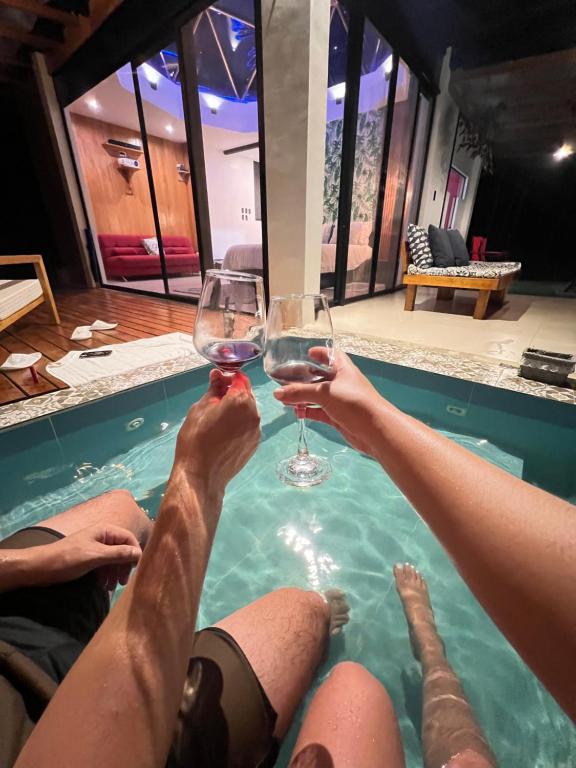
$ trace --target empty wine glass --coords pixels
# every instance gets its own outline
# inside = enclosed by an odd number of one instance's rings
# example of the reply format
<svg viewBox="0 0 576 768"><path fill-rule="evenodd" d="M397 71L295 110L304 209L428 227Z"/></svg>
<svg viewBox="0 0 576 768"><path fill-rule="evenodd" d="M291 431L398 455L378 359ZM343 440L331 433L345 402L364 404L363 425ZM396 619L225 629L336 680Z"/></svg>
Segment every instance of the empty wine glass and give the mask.
<svg viewBox="0 0 576 768"><path fill-rule="evenodd" d="M206 271L199 303L197 317L194 330L194 343L197 351L204 357L225 373L233 374L246 364L262 355L266 316L262 277L247 273L215 269Z"/></svg>
<svg viewBox="0 0 576 768"><path fill-rule="evenodd" d="M296 294L283 297L273 297L269 307L264 354L264 368L267 375L282 386L293 383L313 383L331 379L333 372L334 341L332 323L326 297L319 294ZM327 459L309 453L305 415L306 406L298 406L296 410L299 427L298 447L296 455L280 462L277 467L277 474L284 483L300 487L306 487L321 483L331 475L331 466ZM326 364L310 358L309 352L312 347L324 347L327 353Z"/></svg>

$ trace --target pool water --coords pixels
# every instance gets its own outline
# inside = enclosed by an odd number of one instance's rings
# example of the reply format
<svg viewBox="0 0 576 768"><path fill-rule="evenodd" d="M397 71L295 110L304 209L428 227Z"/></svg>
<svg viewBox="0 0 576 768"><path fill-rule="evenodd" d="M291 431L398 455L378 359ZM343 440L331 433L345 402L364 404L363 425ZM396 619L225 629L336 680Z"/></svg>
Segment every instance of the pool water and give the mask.
<svg viewBox="0 0 576 768"><path fill-rule="evenodd" d="M392 564L409 560L427 577L438 625L449 659L459 676L501 765L564 768L576 764L576 738L572 725L483 612L428 529L377 463L351 450L329 427L313 425L311 449L331 459L335 474L326 484L305 490L282 486L274 475L275 462L294 451L296 438L295 418L271 396L276 385L266 379L258 363L249 368L262 418L263 439L255 456L229 487L207 574L198 624L207 625L272 589L288 584L321 591L336 585L347 592L353 614L344 635L332 642L329 656L318 677L318 683L338 660L359 660L385 684L396 706L409 768L421 767L419 666L412 657L403 612L393 584ZM0 476L2 480L0 532L2 536L112 488L127 487L152 515L156 513L172 461L177 430L190 403L202 394L207 372L204 368L0 433ZM576 409L570 406L364 359L356 359L381 392L391 400L489 461L568 498L575 499ZM282 752L279 766L286 766L301 717L301 712Z"/></svg>

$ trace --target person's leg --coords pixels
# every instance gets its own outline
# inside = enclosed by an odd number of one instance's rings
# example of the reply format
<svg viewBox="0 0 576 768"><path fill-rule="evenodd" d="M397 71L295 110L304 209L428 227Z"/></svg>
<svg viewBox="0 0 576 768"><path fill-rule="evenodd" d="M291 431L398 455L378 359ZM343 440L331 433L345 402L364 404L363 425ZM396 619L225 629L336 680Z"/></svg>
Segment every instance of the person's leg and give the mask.
<svg viewBox="0 0 576 768"><path fill-rule="evenodd" d="M332 589L325 600L320 594L295 588L283 588L270 593L230 615L215 625L230 634L243 651L277 715L274 735L278 740L283 738L323 656L329 635L348 621L348 609L342 593Z"/></svg>
<svg viewBox="0 0 576 768"><path fill-rule="evenodd" d="M136 537L143 548L151 532L152 522L139 506L130 492L124 489L111 491L81 503L61 513L36 524L54 530L66 536L98 523L108 523L120 526L132 532Z"/></svg>
<svg viewBox="0 0 576 768"><path fill-rule="evenodd" d="M457 676L446 659L443 643L437 631L426 583L420 574L413 566L407 564L394 566L394 575L408 624L414 654L422 665L423 681L423 700L422 737L425 768L441 768L445 766L480 768L494 768L496 760L478 723Z"/></svg>
<svg viewBox="0 0 576 768"><path fill-rule="evenodd" d="M384 687L361 665L351 662L344 662L337 665L315 695L306 714L290 763L290 768L344 768L352 765L356 768L401 768L404 764L404 754L397 721L392 703Z"/></svg>

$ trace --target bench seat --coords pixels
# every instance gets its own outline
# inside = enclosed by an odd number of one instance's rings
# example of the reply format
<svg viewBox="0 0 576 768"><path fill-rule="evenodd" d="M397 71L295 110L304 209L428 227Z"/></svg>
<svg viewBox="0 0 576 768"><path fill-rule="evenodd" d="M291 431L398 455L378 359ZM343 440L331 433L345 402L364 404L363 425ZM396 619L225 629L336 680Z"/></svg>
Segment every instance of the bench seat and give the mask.
<svg viewBox="0 0 576 768"><path fill-rule="evenodd" d="M498 278L506 275L513 274L521 270L521 263L517 262L504 262L494 263L477 261L471 262L466 266L457 266L440 268L436 267L426 268L418 267L413 264L408 265L407 273L417 275L428 275L440 277L464 277L487 278Z"/></svg>

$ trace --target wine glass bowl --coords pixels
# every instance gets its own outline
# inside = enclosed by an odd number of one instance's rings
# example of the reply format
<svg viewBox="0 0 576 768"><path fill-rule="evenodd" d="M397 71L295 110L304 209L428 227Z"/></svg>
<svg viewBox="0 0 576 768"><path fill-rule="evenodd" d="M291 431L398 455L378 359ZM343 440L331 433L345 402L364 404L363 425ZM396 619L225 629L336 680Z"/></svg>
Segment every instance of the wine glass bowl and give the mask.
<svg viewBox="0 0 576 768"><path fill-rule="evenodd" d="M232 374L249 362L258 358L262 355L266 317L262 277L246 273L214 269L206 272L198 307L198 313L194 330L194 342L197 352L225 373Z"/></svg>
<svg viewBox="0 0 576 768"><path fill-rule="evenodd" d="M314 383L329 380L333 375L334 342L331 318L326 298L320 294L296 294L283 297L273 297L270 304L266 332L266 339L263 358L265 371L268 376L282 386L294 383ZM305 408L298 407L296 411L299 425L298 451L296 455L279 463L277 467L277 474L284 483L300 487L306 487L321 483L331 475L330 463L324 458L310 454L308 449L305 420ZM320 348L325 353L316 352L311 357L311 349Z"/></svg>

